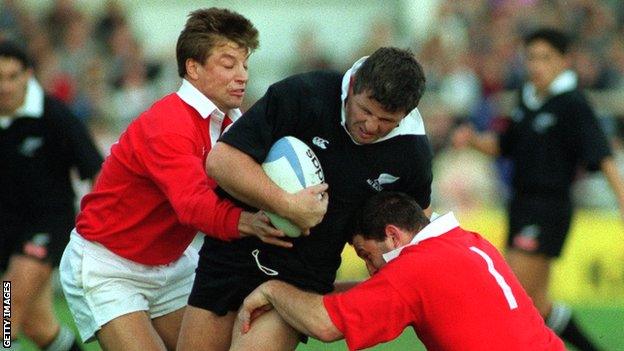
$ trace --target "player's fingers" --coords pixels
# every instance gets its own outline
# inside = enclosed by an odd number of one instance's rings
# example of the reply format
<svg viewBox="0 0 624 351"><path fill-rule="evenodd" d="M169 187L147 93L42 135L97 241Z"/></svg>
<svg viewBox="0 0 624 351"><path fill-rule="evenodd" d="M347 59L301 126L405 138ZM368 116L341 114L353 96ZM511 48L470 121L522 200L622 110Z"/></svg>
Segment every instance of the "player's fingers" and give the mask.
<svg viewBox="0 0 624 351"><path fill-rule="evenodd" d="M328 185L327 183L323 183L317 185L311 186L307 188L310 192L319 194L327 191L329 186Z"/></svg>
<svg viewBox="0 0 624 351"><path fill-rule="evenodd" d="M252 322L262 315L266 312L271 310L272 309L273 309L272 305L268 304L255 309L251 314L250 319L250 323Z"/></svg>
<svg viewBox="0 0 624 351"><path fill-rule="evenodd" d="M329 196L327 192L323 192L321 195L321 202L324 204L322 205L327 205L328 203Z"/></svg>
<svg viewBox="0 0 624 351"><path fill-rule="evenodd" d="M261 235L263 236L278 237L284 237L285 235L283 231L278 229L277 229L271 225L267 224L256 224L257 228L261 230Z"/></svg>
<svg viewBox="0 0 624 351"><path fill-rule="evenodd" d="M258 211L258 219L263 222L269 224L270 224L270 220L269 218L264 211L260 211L259 213Z"/></svg>
<svg viewBox="0 0 624 351"><path fill-rule="evenodd" d="M247 309L243 306L238 315L238 318L241 324L241 334L245 334L249 331L250 327L250 317L251 315Z"/></svg>
<svg viewBox="0 0 624 351"><path fill-rule="evenodd" d="M267 226L266 228L262 228L265 230L266 235L274 237L284 237L285 235L285 233L281 230L275 228L271 226Z"/></svg>
<svg viewBox="0 0 624 351"><path fill-rule="evenodd" d="M261 240L266 243L286 248L292 248L293 246L294 245L290 242L278 239L274 237L262 237Z"/></svg>

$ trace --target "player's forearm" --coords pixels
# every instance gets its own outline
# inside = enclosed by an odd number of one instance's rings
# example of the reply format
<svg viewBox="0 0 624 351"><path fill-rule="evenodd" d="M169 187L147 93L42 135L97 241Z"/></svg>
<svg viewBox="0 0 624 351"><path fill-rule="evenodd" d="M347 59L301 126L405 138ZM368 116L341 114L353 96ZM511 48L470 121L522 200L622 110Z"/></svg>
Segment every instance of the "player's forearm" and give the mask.
<svg viewBox="0 0 624 351"><path fill-rule="evenodd" d="M206 169L209 176L216 180L219 185L231 195L239 200L257 208L279 214L285 213L284 209L287 205L286 193L274 184L266 175L259 164L249 156L233 147L223 143L217 143L208 156L206 163Z"/></svg>
<svg viewBox="0 0 624 351"><path fill-rule="evenodd" d="M617 165L612 157L606 157L601 163L601 169L606 178L610 185L618 201L621 211L624 212L624 184L617 168Z"/></svg>
<svg viewBox="0 0 624 351"><path fill-rule="evenodd" d="M340 339L344 336L336 327L331 320L323 304L322 295L306 292L286 283L279 281L271 281L264 285L263 292L269 301L284 320L295 329L305 334L326 342Z"/></svg>

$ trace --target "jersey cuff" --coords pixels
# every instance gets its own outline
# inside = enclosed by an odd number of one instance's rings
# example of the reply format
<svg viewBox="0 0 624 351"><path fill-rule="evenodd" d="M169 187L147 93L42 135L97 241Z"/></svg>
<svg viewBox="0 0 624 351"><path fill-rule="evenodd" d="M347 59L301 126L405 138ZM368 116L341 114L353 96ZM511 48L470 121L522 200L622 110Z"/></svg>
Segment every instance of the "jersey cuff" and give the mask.
<svg viewBox="0 0 624 351"><path fill-rule="evenodd" d="M237 239L241 237L238 227L239 222L242 211L242 208L235 207L230 210L226 216L225 221L224 235L223 240L230 240Z"/></svg>

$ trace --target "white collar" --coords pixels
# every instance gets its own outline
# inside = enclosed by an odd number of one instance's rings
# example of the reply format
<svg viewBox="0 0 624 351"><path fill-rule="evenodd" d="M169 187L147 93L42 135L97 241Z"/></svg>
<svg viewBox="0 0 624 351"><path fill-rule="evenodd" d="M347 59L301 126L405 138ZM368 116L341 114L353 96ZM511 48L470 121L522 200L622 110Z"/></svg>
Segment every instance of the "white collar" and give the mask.
<svg viewBox="0 0 624 351"><path fill-rule="evenodd" d="M379 142L401 135L425 135L424 123L421 115L417 108L415 108L409 112L396 128L391 131L388 135L373 142L375 143ZM355 141L348 131L346 125L346 111L345 106L350 84L351 78L369 56L365 56L356 61L350 69L344 74L342 81L342 89L341 98L342 102L341 115L341 124L354 143L360 145L357 141Z"/></svg>
<svg viewBox="0 0 624 351"><path fill-rule="evenodd" d="M14 116L19 117L39 118L43 116L44 110L44 98L45 94L43 89L39 83L37 82L35 78L30 78L27 83L26 95L25 96L24 103L15 111Z"/></svg>
<svg viewBox="0 0 624 351"><path fill-rule="evenodd" d="M559 95L577 88L578 80L576 73L570 70L565 70L552 81L548 88L549 97ZM537 110L544 104L548 97L544 98L540 98L537 94L535 86L531 83L526 83L522 92L522 97L523 101L528 108L532 110Z"/></svg>
<svg viewBox="0 0 624 351"><path fill-rule="evenodd" d="M389 262L399 256L404 248L415 245L427 239L440 236L459 226L459 224L453 213L451 212L438 217L416 234L410 243L384 254L383 257L386 262Z"/></svg>
<svg viewBox="0 0 624 351"><path fill-rule="evenodd" d="M225 115L210 99L203 94L194 86L190 82L185 79L183 79L177 94L183 101L195 109L204 120L214 113L215 117L222 119ZM232 109L228 111L228 115L233 122L237 120L242 114L239 109Z"/></svg>

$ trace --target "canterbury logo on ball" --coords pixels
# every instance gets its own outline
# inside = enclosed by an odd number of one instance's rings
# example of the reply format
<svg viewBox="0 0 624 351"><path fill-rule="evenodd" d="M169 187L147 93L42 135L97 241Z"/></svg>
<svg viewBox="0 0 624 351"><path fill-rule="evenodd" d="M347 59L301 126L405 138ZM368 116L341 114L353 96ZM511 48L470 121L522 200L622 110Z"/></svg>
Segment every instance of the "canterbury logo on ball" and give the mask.
<svg viewBox="0 0 624 351"><path fill-rule="evenodd" d="M312 163L315 168L315 173L320 181L321 183L325 181L324 176L324 174L321 167L320 162L314 153L311 149L308 149L305 154L310 159Z"/></svg>
<svg viewBox="0 0 624 351"><path fill-rule="evenodd" d="M383 189L382 185L389 184L393 183L400 179L400 178L387 173L383 173L376 179L368 179L367 182L371 187L377 191L382 191Z"/></svg>

